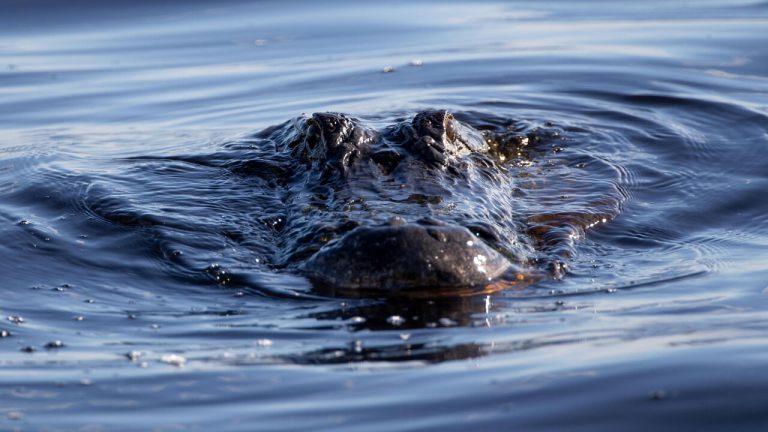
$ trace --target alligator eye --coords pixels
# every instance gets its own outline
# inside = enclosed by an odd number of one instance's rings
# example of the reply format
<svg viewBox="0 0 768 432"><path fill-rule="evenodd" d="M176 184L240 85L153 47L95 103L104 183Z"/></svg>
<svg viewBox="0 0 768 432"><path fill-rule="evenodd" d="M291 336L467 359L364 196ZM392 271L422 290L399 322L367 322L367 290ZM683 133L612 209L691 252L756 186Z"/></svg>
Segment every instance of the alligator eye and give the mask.
<svg viewBox="0 0 768 432"><path fill-rule="evenodd" d="M471 223L464 226L468 229L476 236L485 241L491 243L499 243L499 236L492 227L484 223L480 222L475 223Z"/></svg>

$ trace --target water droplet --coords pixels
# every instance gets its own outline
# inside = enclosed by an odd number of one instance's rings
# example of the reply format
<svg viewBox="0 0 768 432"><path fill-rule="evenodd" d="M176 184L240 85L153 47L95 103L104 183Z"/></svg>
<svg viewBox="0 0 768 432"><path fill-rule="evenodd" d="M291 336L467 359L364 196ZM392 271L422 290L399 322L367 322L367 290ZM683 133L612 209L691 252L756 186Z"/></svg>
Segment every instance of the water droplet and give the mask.
<svg viewBox="0 0 768 432"><path fill-rule="evenodd" d="M181 367L187 362L186 358L180 355L174 354L168 354L161 356L160 361L164 363L179 367Z"/></svg>
<svg viewBox="0 0 768 432"><path fill-rule="evenodd" d="M387 323L394 326L399 326L403 325L406 321L405 318L402 317L398 315L392 315L386 319Z"/></svg>
<svg viewBox="0 0 768 432"><path fill-rule="evenodd" d="M269 339L259 339L255 341L255 344L260 347L269 347L273 345L273 341Z"/></svg>

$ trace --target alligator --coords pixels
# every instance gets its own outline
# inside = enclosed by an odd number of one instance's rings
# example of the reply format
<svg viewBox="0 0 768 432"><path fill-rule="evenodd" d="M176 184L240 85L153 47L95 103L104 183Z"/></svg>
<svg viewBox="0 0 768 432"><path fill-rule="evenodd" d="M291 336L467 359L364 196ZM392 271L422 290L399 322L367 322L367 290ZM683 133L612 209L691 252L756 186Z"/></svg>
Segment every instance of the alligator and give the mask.
<svg viewBox="0 0 768 432"><path fill-rule="evenodd" d="M521 219L514 209L521 191L509 169L525 159L529 149L560 136L557 132L537 131L522 134L501 120L472 127L446 110L426 110L377 130L350 116L339 113L315 113L263 131L254 137L262 156L232 163L228 168L239 175L258 176L280 185L285 212L278 222L276 267L307 276L318 290L349 295L383 295L436 296L445 293L460 295L486 293L513 287L522 287L546 277L561 278L567 270L566 259L573 253L573 239L580 236L586 228L615 217L617 205L610 205L608 211L579 214L555 212ZM541 259L543 249L550 259Z"/></svg>
<svg viewBox="0 0 768 432"><path fill-rule="evenodd" d="M396 296L416 297L463 296L525 287L543 279L560 279L566 274L577 243L588 228L617 216L621 194L586 189L567 171L563 183L574 182L568 193L586 196L577 206L562 200L567 184L552 186L542 182L567 141L567 130L548 124L525 128L506 118L474 113L452 113L445 110L425 110L410 116L364 121L342 113L308 114L219 145L216 153L167 157L159 156L130 158L141 174L128 177L140 191L128 191L128 199L119 199L115 185L107 189L89 187L88 210L109 222L141 230L152 229L153 251L179 266L173 273L190 278L212 261L201 278L213 278L222 285L254 285L236 278L237 274L282 274L286 279L297 274L319 294L337 296ZM224 242L227 256L213 249ZM586 165L597 165L591 158Z"/></svg>

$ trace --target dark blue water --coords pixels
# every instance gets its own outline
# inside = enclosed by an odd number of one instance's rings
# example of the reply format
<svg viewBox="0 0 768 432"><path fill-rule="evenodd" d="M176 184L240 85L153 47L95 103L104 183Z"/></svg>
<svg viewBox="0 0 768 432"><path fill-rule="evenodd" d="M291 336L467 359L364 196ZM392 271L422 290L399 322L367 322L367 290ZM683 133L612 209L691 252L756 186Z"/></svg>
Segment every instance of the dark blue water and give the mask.
<svg viewBox="0 0 768 432"><path fill-rule="evenodd" d="M646 2L381 2L201 2L4 2L0 16L0 424L0 430L577 430L764 430L768 424L768 294L768 3L754 1ZM608 205L615 213L574 240L566 276L484 296L412 300L316 296L305 278L277 266L263 224L274 222L274 197L258 179L239 177L210 161L255 158L243 145L258 131L313 112L342 111L380 128L429 108L448 109L471 124L507 118L522 130L555 130L559 140L509 170L507 180L523 193L509 213L527 218L590 213ZM455 203L456 208L478 208L471 200Z"/></svg>

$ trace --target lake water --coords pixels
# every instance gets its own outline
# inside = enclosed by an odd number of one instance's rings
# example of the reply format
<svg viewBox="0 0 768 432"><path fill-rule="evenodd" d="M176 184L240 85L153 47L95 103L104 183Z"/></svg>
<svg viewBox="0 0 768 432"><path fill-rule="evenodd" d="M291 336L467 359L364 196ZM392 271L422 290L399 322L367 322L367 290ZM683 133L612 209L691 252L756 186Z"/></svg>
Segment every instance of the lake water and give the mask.
<svg viewBox="0 0 768 432"><path fill-rule="evenodd" d="M413 1L409 2L210 2L9 1L0 16L0 430L302 430L365 431L570 430L765 430L768 425L768 69L768 3L760 1L624 2ZM228 144L306 113L344 112L378 126L429 108L446 109L466 119L504 118L530 129L551 124L563 138L560 147L541 152L512 174L527 192L521 213L586 211L611 196L619 213L575 242L568 274L520 289L473 297L417 301L308 295L306 279L268 265L263 243L252 237L263 220L258 185L203 164L184 163L224 154ZM231 271L246 280L235 287L221 281Z"/></svg>

